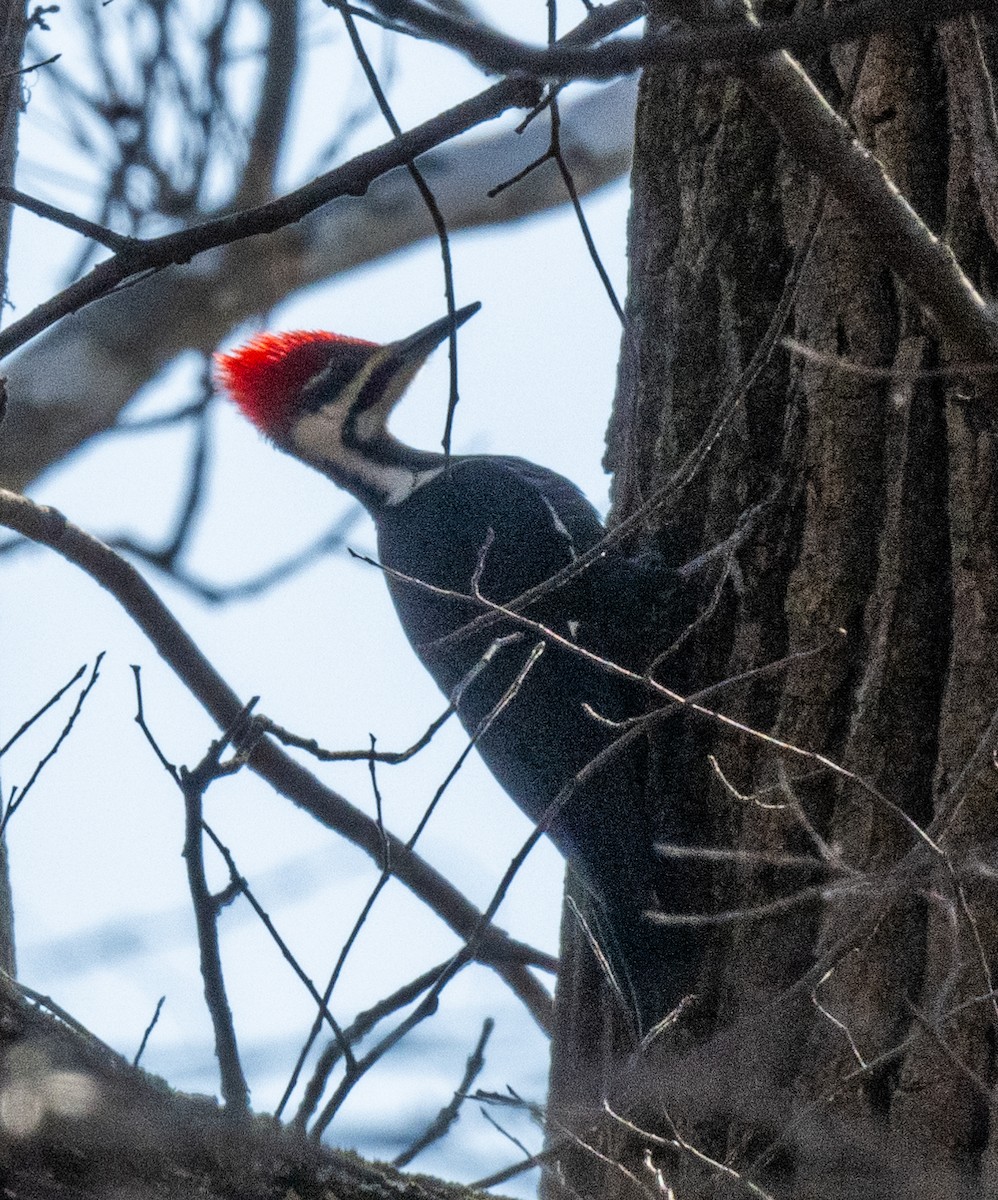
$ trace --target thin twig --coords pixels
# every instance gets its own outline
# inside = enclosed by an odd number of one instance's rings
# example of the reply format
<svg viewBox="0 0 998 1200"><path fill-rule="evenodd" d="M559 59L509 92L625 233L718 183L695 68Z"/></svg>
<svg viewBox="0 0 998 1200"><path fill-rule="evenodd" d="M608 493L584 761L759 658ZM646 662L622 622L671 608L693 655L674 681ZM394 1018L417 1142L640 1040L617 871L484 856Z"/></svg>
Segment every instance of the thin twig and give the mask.
<svg viewBox="0 0 998 1200"><path fill-rule="evenodd" d="M403 764L415 756L430 743L435 735L454 714L455 708L451 705L429 725L423 734L407 749L400 751L377 751L373 749L332 751L321 748L315 739L306 739L287 730L263 715L256 718L263 731L275 737L284 744L303 750L321 762L374 761L389 765Z"/></svg>
<svg viewBox="0 0 998 1200"><path fill-rule="evenodd" d="M611 551L615 551L645 524L652 515L680 496L696 476L703 463L716 447L738 408L771 356L792 310L794 299L819 231L824 210L826 191L822 188L814 200L807 230L787 275L779 303L748 364L724 393L699 441L665 483L625 519L619 522L595 544L555 574L508 602L507 608L518 611L576 579ZM468 637L495 623L496 614L487 613L473 618L462 628L435 641L432 646L438 650L451 643Z"/></svg>
<svg viewBox="0 0 998 1200"><path fill-rule="evenodd" d="M221 1094L226 1107L236 1113L249 1110L249 1088L242 1068L231 1009L227 996L222 965L217 923L219 904L208 887L202 837L204 831L203 794L212 782L230 771L221 758L231 736L226 733L211 744L206 755L194 769L180 768L180 781L185 803L185 834L183 855L186 865L196 927L204 994L214 1033L216 1055L219 1065ZM238 716L244 720L249 716L250 704Z"/></svg>
<svg viewBox="0 0 998 1200"><path fill-rule="evenodd" d="M625 314L607 270L603 263L583 207L581 199L572 174L565 160L561 144L561 119L558 101L555 96L550 103L551 154L557 166L574 212L587 250L612 307L621 324L625 324Z"/></svg>
<svg viewBox="0 0 998 1200"><path fill-rule="evenodd" d="M352 1045L365 1038L379 1022L414 1001L433 984L448 963L444 962L432 967L358 1015L344 1031L344 1037ZM329 1077L342 1055L340 1043L332 1038L323 1052L308 1084L301 1104L291 1126L304 1133L308 1121L314 1113Z"/></svg>
<svg viewBox="0 0 998 1200"><path fill-rule="evenodd" d="M422 581L360 555L355 555L393 578L436 595L485 607L495 616L505 618L515 625L535 633L543 639L589 662L610 674L642 686L668 702L791 756L812 762L855 785L896 817L901 824L939 858L943 858L942 852L926 830L922 829L905 811L868 780L825 755L786 741L717 710L706 706L692 696L685 696L646 675L637 673L582 646L541 623L481 595L472 596ZM728 686L727 680L711 687ZM462 629L471 628L472 622Z"/></svg>
<svg viewBox="0 0 998 1200"><path fill-rule="evenodd" d="M177 585L209 604L220 604L232 601L249 599L270 590L277 584L284 583L312 565L325 555L344 548L347 536L364 513L359 504L352 504L344 513L342 517L308 546L265 569L258 574L231 584L216 584L197 575L174 562L168 566L163 563L161 555L124 537L112 539L108 544L161 570Z"/></svg>
<svg viewBox="0 0 998 1200"><path fill-rule="evenodd" d="M362 195L376 178L510 108L532 104L536 88L526 80L505 80L381 146L361 154L289 194L256 207L210 219L181 231L145 239L134 239L126 252L119 252L97 264L87 274L0 332L0 358L4 357L65 316L133 281L172 265L184 265L200 253L291 225L338 197Z"/></svg>
<svg viewBox="0 0 998 1200"><path fill-rule="evenodd" d="M89 679L79 695L73 710L55 742L46 754L39 760L27 782L22 788L13 790L0 819L0 837L2 837L11 818L21 805L46 766L56 755L72 731L85 703L99 676L99 671L105 652L101 651L97 656Z"/></svg>
<svg viewBox="0 0 998 1200"><path fill-rule="evenodd" d="M95 241L118 253L127 253L131 248L134 239L128 236L119 234L101 225L61 209L44 201L6 185L0 185L0 199L10 202L41 217L54 222Z"/></svg>
<svg viewBox="0 0 998 1200"><path fill-rule="evenodd" d="M158 1022L167 997L165 995L160 997L157 1003L153 1014L144 1032L135 1056L132 1063L133 1067L138 1067L150 1037Z"/></svg>
<svg viewBox="0 0 998 1200"><path fill-rule="evenodd" d="M432 190L414 161L410 159L405 165L421 197L433 224L439 244L444 276L444 289L448 315L451 321L448 337L449 363L449 396L444 431L441 443L445 456L449 457L454 416L459 399L458 386L458 349L457 328L453 318L457 308L449 234L443 214ZM324 0L329 6L339 8L355 53L382 114L397 141L401 141L404 135L364 46L352 14L341 7L337 0Z"/></svg>
<svg viewBox="0 0 998 1200"><path fill-rule="evenodd" d="M321 1017L329 1026L349 1065L353 1065L353 1057L349 1042L340 1026L323 1000L315 986L277 929L269 915L258 902L247 881L238 870L231 852L219 838L208 824L203 822L203 829L223 858L229 871L232 888L246 899L283 957L316 1004Z"/></svg>
<svg viewBox="0 0 998 1200"><path fill-rule="evenodd" d="M680 1150L705 1165L712 1171L732 1180L762 1200L776 1200L772 1195L727 1164L706 1154L683 1137L668 1113L662 1110L662 1114L673 1134L673 1138L664 1138L638 1126L614 1110L608 1101L604 1099L604 1110L611 1119L624 1128L640 1137L643 1142L676 1150Z"/></svg>
<svg viewBox="0 0 998 1200"><path fill-rule="evenodd" d="M180 785L180 774L176 765L169 761L159 745L158 741L153 734L145 718L144 703L141 680L141 665L131 664L135 683L137 708L135 719L160 763L178 786Z"/></svg>
<svg viewBox="0 0 998 1200"><path fill-rule="evenodd" d="M485 1066L485 1050L495 1024L494 1020L490 1017L485 1019L476 1045L467 1059L463 1076L449 1104L443 1107L424 1132L391 1161L396 1168L406 1167L426 1148L445 1137L460 1115L460 1110L472 1085Z"/></svg>
<svg viewBox="0 0 998 1200"><path fill-rule="evenodd" d="M341 948L323 994L323 1003L328 1003L341 975L348 957L377 900L390 880L391 844L387 839L383 842L384 850L381 874L371 891ZM413 850L438 803L474 748L479 735L476 731L437 789L415 829L405 844L407 849ZM275 1114L280 1116L289 1101L308 1056L320 1031L320 1025L317 1018L300 1050ZM317 1065L307 1090L307 1097L314 1097L314 1104L318 1103L325 1081L319 1078L320 1073L328 1069L324 1058ZM303 1129L314 1108L306 1113L304 1100L295 1118L297 1124ZM376 795L380 810L380 795L376 790ZM329 1061L328 1070L335 1064ZM373 760L369 761L373 770Z"/></svg>
<svg viewBox="0 0 998 1200"><path fill-rule="evenodd" d="M32 716L28 718L0 749L0 758L15 744L15 742L25 733L48 711L59 701L62 697L83 675L86 669L86 663L76 671L74 675L45 702Z"/></svg>
<svg viewBox="0 0 998 1200"><path fill-rule="evenodd" d="M377 1044L359 1065L358 1073L346 1076L322 1111L312 1129L312 1137L320 1137L364 1072L392 1049L420 1023L436 1012L441 993L463 967L475 957L474 950L479 933L473 929L462 947L446 966L415 1010ZM516 874L541 835L549 828L549 823L574 790L574 779L559 795L533 833L510 864L481 919L482 930L491 922ZM497 703L476 728L475 739L481 737L516 697L545 648L542 643L532 648L519 672ZM588 766L576 776L576 780L585 779L590 771ZM605 756L600 754L593 763L601 763ZM624 743L622 738L614 746Z"/></svg>
<svg viewBox="0 0 998 1200"><path fill-rule="evenodd" d="M112 594L155 646L163 659L222 729L229 728L244 706L135 568L92 536L67 521L63 514L0 488L0 524L53 549L85 571ZM263 738L255 747L248 766L290 800L380 862L382 854L381 836L374 821L315 777L272 742ZM462 938L479 927L480 913L448 880L392 835L392 859L395 876L418 896ZM525 964L539 960L536 952L497 929L488 929L477 941L479 959L492 965L543 1028L550 1028L551 1002L543 987L533 978Z"/></svg>

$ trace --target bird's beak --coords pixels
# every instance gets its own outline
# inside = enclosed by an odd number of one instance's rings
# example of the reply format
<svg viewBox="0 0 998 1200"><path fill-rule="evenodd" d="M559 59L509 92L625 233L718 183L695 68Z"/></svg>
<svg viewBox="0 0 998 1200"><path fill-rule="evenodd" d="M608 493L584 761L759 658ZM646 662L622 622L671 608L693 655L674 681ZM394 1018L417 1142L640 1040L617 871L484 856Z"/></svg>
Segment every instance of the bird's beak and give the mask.
<svg viewBox="0 0 998 1200"><path fill-rule="evenodd" d="M413 334L393 344L391 357L395 362L421 364L438 345L448 338L452 327L456 329L476 313L482 307L479 301L456 310L453 317L453 325L449 315L434 322Z"/></svg>
<svg viewBox="0 0 998 1200"><path fill-rule="evenodd" d="M376 436L386 433L388 419L409 384L431 352L449 336L452 327L456 329L478 311L481 305L477 302L457 310L452 318L445 317L398 341L374 348L367 364L359 374L351 404L363 417L363 427L356 427L361 440L373 441Z"/></svg>

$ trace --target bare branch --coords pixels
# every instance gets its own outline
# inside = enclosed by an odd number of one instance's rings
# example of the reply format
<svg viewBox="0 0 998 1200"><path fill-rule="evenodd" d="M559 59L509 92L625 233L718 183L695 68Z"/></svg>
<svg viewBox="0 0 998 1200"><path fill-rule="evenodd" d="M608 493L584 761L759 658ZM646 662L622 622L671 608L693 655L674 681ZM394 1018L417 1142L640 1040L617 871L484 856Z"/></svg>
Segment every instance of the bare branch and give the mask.
<svg viewBox="0 0 998 1200"><path fill-rule="evenodd" d="M407 1166L427 1147L445 1136L459 1117L461 1108L473 1083L485 1066L485 1050L495 1024L493 1018L486 1018L476 1045L466 1061L465 1071L451 1102L443 1108L423 1133L402 1152L393 1159L393 1165L399 1168Z"/></svg>
<svg viewBox="0 0 998 1200"><path fill-rule="evenodd" d="M39 760L27 782L22 788L13 790L10 798L5 807L0 803L0 836L2 836L10 820L24 800L48 763L56 756L61 747L72 731L88 696L98 680L100 667L105 652L101 651L96 658L90 678L78 696L76 704L55 742L44 756Z"/></svg>
<svg viewBox="0 0 998 1200"><path fill-rule="evenodd" d="M586 41L586 45L563 44L545 50L505 35L483 23L450 16L414 0L367 0L368 6L381 15L462 52L482 67L498 72L519 72L536 79L606 79L650 66L683 63L739 62L783 49L803 54L862 37L876 31L942 21L959 14L991 8L987 0L910 0L904 5L895 0L857 0L846 8L753 25L674 27L640 37L595 44L614 30L587 25L573 41ZM618 28L642 16L641 6L624 0L605 6Z"/></svg>
<svg viewBox="0 0 998 1200"><path fill-rule="evenodd" d="M305 988L317 1006L321 1017L329 1026L350 1068L354 1065L350 1041L332 1014L323 998L277 929L269 915L256 898L247 881L238 870L232 854L207 823L202 822L203 829L226 863L230 877L230 886L245 898L286 962Z"/></svg>
<svg viewBox="0 0 998 1200"><path fill-rule="evenodd" d="M127 252L132 241L130 237L119 234L112 230L43 201L9 186L0 186L0 198L84 236L116 252Z"/></svg>
<svg viewBox="0 0 998 1200"><path fill-rule="evenodd" d="M585 659L614 675L643 687L670 703L788 755L811 762L856 785L861 791L894 816L916 841L920 842L942 861L944 856L928 832L924 830L899 806L868 780L825 755L786 741L702 703L703 692L685 696L645 675L633 671L601 656L518 611L532 594L548 589L565 571L519 597L508 605L500 604L480 596L471 596L419 580L359 555L355 555L396 579L452 600L462 600L484 607L495 618L502 617L573 654ZM464 636L475 627L478 618L434 643L437 647L450 639ZM732 681L727 680L703 690L710 692L729 686ZM659 712L642 719L641 723L671 714ZM576 566L594 551L589 550L571 565ZM596 545L595 550L610 541L609 536ZM755 670L771 671L771 665Z"/></svg>
<svg viewBox="0 0 998 1200"><path fill-rule="evenodd" d="M298 60L298 24L301 17L299 0L264 0L262 5L269 19L268 39L262 55L265 68L254 125L254 134L233 207L244 208L267 201L272 197L280 151L285 142Z"/></svg>
<svg viewBox="0 0 998 1200"><path fill-rule="evenodd" d="M27 730L59 701L62 697L83 675L87 665L83 664L70 679L47 700L37 711L22 724L0 749L1 758Z"/></svg>
<svg viewBox="0 0 998 1200"><path fill-rule="evenodd" d="M371 1049L353 1072L348 1072L320 1114L312 1130L313 1136L321 1136L363 1074L401 1041L420 1023L435 1013L443 990L475 955L474 949L480 930L475 928L468 936L464 945L439 974L423 999L411 1014ZM517 676L493 708L478 725L468 746L441 785L407 845L410 849L423 830L441 794L453 778L476 742L514 699L544 648L541 643L531 651ZM540 835L547 828L546 824L536 830L507 870L481 920L479 929L484 929L494 916L517 872ZM386 868L341 952L326 992L327 997L331 993L354 939L389 876ZM304 1050L296 1069L300 1068L304 1055ZM285 1095L286 1099L292 1085L288 1084Z"/></svg>
<svg viewBox="0 0 998 1200"><path fill-rule="evenodd" d="M380 1001L370 1009L358 1015L354 1022L344 1030L344 1038L352 1045L366 1037L379 1022L414 1001L433 984L447 965L445 961L431 968ZM340 1043L334 1039L330 1041L320 1057L291 1126L304 1132L308 1121L314 1113L329 1078L342 1055Z"/></svg>
<svg viewBox="0 0 998 1200"><path fill-rule="evenodd" d="M155 646L163 658L222 729L230 727L244 706L137 571L110 549L70 523L54 509L40 507L24 497L0 489L0 523L51 548L81 568L114 595ZM337 793L328 788L271 742L262 739L254 750L248 765L275 789L380 862L383 851L381 834L375 822ZM447 879L390 834L393 873L461 936L467 938L481 925L481 915ZM551 1000L524 965L537 960L536 953L489 925L478 938L475 957L493 967L520 998L543 1029L549 1026Z"/></svg>
<svg viewBox="0 0 998 1200"><path fill-rule="evenodd" d="M262 241L236 243L223 254L201 256L193 266L175 266L77 313L71 325L57 324L6 364L10 402L0 446L0 483L21 490L39 474L93 436L109 430L136 391L179 353L192 348L208 354L234 325L270 308L291 292L333 277L433 236L433 225L403 165L377 178L362 196L345 195ZM544 130L532 128L519 137L504 129L458 146L444 145L424 156L419 165L430 178L451 231L510 221L565 203L564 190L555 172L540 172L510 195L492 202L485 195L493 182L515 172L546 143ZM562 106L562 147L580 193L589 192L617 178L629 166L635 80L627 79Z"/></svg>
<svg viewBox="0 0 998 1200"><path fill-rule="evenodd" d="M377 751L373 748L362 750L332 751L321 748L315 739L305 739L277 725L264 716L257 718L263 729L283 743L304 750L319 761L327 762L358 761L378 762L390 765L397 765L408 761L428 745L438 731L455 712L452 704L431 723L417 741L404 751Z"/></svg>
<svg viewBox="0 0 998 1200"><path fill-rule="evenodd" d="M241 1065L235 1029L225 987L218 933L219 900L211 894L206 877L203 847L203 795L212 782L227 772L221 756L230 739L227 732L212 744L201 762L192 770L180 767L179 782L185 800L185 837L183 850L196 925L204 994L214 1033L216 1055L219 1063L221 1092L227 1108L237 1112L249 1110L249 1088ZM254 703L254 699L239 712L233 726L244 724Z"/></svg>
<svg viewBox="0 0 998 1200"><path fill-rule="evenodd" d="M102 261L79 280L0 332L0 358L6 356L61 318L120 288L124 283L172 265L186 264L198 254L295 223L337 197L363 194L374 179L512 107L533 103L533 86L522 80L509 80L493 86L479 96L447 110L391 142L364 153L286 196L247 210L209 220L179 232L148 239L135 239L127 248Z"/></svg>

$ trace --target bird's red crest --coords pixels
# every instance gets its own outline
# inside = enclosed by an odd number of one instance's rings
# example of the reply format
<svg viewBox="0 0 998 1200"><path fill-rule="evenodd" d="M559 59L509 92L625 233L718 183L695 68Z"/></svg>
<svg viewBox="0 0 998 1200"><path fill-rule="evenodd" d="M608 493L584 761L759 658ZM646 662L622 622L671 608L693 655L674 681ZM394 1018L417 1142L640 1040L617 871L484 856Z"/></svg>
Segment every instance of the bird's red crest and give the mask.
<svg viewBox="0 0 998 1200"><path fill-rule="evenodd" d="M216 377L227 393L249 419L264 433L273 434L283 427L303 386L330 362L334 348L341 345L373 347L376 343L322 331L292 331L260 334L244 345L228 353L215 355Z"/></svg>

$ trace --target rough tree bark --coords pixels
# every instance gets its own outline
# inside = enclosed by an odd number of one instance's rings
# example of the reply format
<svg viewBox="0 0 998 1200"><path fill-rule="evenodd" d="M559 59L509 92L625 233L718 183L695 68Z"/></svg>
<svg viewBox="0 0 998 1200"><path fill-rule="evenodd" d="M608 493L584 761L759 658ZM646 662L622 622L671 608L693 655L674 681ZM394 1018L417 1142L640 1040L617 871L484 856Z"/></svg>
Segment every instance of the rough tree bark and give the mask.
<svg viewBox="0 0 998 1200"><path fill-rule="evenodd" d="M617 516L625 517L671 480L710 427L723 397L760 348L783 301L790 303L785 329L810 350L809 358L774 347L694 473L646 520L646 539L687 560L723 542L750 512L732 555L715 560L689 584L690 608L702 616L655 676L687 693L713 687L707 701L743 727L685 711L650 725L648 805L661 813L662 840L701 843L723 854L682 866L696 906L717 918L702 927L710 951L692 1002L643 1052L635 1053L609 1002L593 1004L598 975L570 921L552 1080L552 1140L572 1130L557 1158L571 1192L585 1196L745 1194L748 1185L779 1197L993 1195L997 1139L990 1118L995 1072L993 782L998 684L994 376L967 370L937 372L966 353L939 340L933 323L878 259L879 229L863 227L788 151L743 84L722 69L651 69L643 80L637 125L627 334L607 461L617 472ZM805 66L985 294L993 290L998 234L998 134L993 91L998 22L964 17L934 30L895 31L812 58ZM85 1175L86 1155L69 1137L76 1076L142 1088L129 1112L180 1136L179 1190L232 1194L232 1144L241 1152L248 1140L195 1109L199 1131L220 1129L221 1167L190 1132L190 1111L164 1117L154 1090L118 1075L120 1064L88 1055L4 991L0 1019L9 1050L28 1050L21 1060L54 1108L37 1134L44 1165L66 1168L84 1193L109 1181ZM276 1176L234 1181L239 1194L351 1194L319 1158L304 1163L280 1141ZM405 1184L386 1174L360 1179L357 1194L401 1194ZM57 1194L28 1162L21 1195ZM98 1129L96 1164L108 1146L127 1158L114 1126ZM658 15L700 17L700 3L677 3ZM603 1096L632 1123L629 1131L599 1111Z"/></svg>
<svg viewBox="0 0 998 1200"><path fill-rule="evenodd" d="M242 1200L284 1200L295 1195L316 1200L488 1200L487 1194L422 1175L407 1175L385 1164L370 1163L349 1152L331 1149L286 1128L271 1118L227 1113L210 1098L175 1094L161 1081L145 1075L89 1034L25 1002L9 982L0 977L0 1175L6 1200L101 1200L112 1195L155 1196L170 1200L224 1200L237 1195Z"/></svg>
<svg viewBox="0 0 998 1200"><path fill-rule="evenodd" d="M693 1005L638 1064L596 1037L597 1020L566 981L552 1080L552 1141L566 1122L607 1157L575 1145L561 1156L562 1177L584 1196L659 1194L647 1151L678 1195L747 1195L746 1180L780 1197L994 1195L998 1149L991 1109L996 1073L993 973L998 943L993 866L998 640L995 375L930 373L967 353L940 341L932 322L878 259L878 229L861 227L787 151L742 84L720 71L648 70L639 91L630 239L629 323L608 453L621 518L669 481L703 436L724 394L758 349L797 266L802 269L784 331L822 357L800 358L777 345L691 482L648 521L649 539L680 536L687 559L723 542L753 505L766 504L735 553L719 603L710 607L717 567L700 578L697 607L709 614L657 677L688 692L776 663L783 666L714 693L708 703L751 728L833 761L855 778L757 737L685 714L655 726L652 762L672 763L666 790L656 769L648 774L648 804L685 813L706 841L741 854L738 864L699 864L716 915L798 897L779 910L703 927L712 949ZM993 294L998 234L998 142L993 81L998 55L998 21L982 14L928 29L878 35L806 61L806 69L986 297ZM599 1117L601 1083L642 1128L672 1142L671 1150ZM783 855L807 856L813 866L778 866Z"/></svg>

